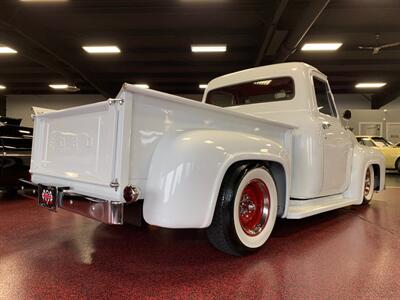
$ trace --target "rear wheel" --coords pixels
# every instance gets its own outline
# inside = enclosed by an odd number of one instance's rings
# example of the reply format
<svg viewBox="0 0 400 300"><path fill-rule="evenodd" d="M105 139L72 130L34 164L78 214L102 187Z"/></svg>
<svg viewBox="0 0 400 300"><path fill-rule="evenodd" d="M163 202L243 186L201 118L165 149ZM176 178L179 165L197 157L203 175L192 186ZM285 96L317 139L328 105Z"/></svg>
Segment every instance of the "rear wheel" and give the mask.
<svg viewBox="0 0 400 300"><path fill-rule="evenodd" d="M365 204L369 203L372 199L373 194L374 190L374 186L375 182L374 181L375 179L374 174L374 170L372 165L370 165L367 169L365 175L364 183L364 187L363 192L364 192L363 199L363 203Z"/></svg>
<svg viewBox="0 0 400 300"><path fill-rule="evenodd" d="M396 168L399 174L400 172L400 158L398 158L396 162Z"/></svg>
<svg viewBox="0 0 400 300"><path fill-rule="evenodd" d="M208 237L210 241L217 249L230 254L240 256L256 250L265 244L271 233L274 226L277 213L277 193L274 179L266 168L261 166L254 166L242 165L229 172L225 177L220 192L211 226L207 230Z"/></svg>

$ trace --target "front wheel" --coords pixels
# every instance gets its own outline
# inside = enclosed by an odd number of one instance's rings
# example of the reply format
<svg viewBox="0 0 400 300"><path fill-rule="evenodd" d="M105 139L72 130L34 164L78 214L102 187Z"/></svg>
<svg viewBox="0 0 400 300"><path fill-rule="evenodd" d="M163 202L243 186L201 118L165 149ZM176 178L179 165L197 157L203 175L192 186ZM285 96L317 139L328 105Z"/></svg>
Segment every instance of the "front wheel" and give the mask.
<svg viewBox="0 0 400 300"><path fill-rule="evenodd" d="M372 198L374 191L374 181L375 179L374 174L374 170L372 165L369 165L367 169L365 175L364 184L364 188L363 192L364 192L363 198L363 202L364 204L368 204L372 199Z"/></svg>
<svg viewBox="0 0 400 300"><path fill-rule="evenodd" d="M240 256L254 251L264 245L271 233L276 220L278 203L276 186L273 178L269 171L263 166L254 166L242 165L227 173L223 181L219 195L212 223L207 232L210 242L218 249L229 254Z"/></svg>

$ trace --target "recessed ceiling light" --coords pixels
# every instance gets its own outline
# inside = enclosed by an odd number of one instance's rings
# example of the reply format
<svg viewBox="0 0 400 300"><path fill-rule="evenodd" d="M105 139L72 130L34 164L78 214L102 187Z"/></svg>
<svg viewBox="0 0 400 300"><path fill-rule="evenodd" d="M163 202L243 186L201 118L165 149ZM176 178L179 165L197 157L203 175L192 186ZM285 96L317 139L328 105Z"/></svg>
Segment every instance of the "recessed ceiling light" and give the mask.
<svg viewBox="0 0 400 300"><path fill-rule="evenodd" d="M149 89L149 85L147 84L134 84L135 87L144 88L145 89Z"/></svg>
<svg viewBox="0 0 400 300"><path fill-rule="evenodd" d="M192 52L199 53L219 52L226 52L227 50L227 45L225 44L221 44L217 45L191 45L191 48Z"/></svg>
<svg viewBox="0 0 400 300"><path fill-rule="evenodd" d="M2 85L0 85L0 90L2 90L6 89L6 86Z"/></svg>
<svg viewBox="0 0 400 300"><path fill-rule="evenodd" d="M199 84L199 88L202 89L206 89L208 85L206 84Z"/></svg>
<svg viewBox="0 0 400 300"><path fill-rule="evenodd" d="M9 47L4 46L0 46L0 54L16 54L17 52L17 51Z"/></svg>
<svg viewBox="0 0 400 300"><path fill-rule="evenodd" d="M46 2L66 2L69 0L20 0L20 2L43 2L41 3Z"/></svg>
<svg viewBox="0 0 400 300"><path fill-rule="evenodd" d="M362 82L364 83L359 83L354 86L357 88L380 88L386 85L388 83L382 82Z"/></svg>
<svg viewBox="0 0 400 300"><path fill-rule="evenodd" d="M342 43L305 43L301 49L303 51L334 51L338 49L342 46Z"/></svg>
<svg viewBox="0 0 400 300"><path fill-rule="evenodd" d="M201 2L199 3L210 2L225 2L229 0L179 0L182 2L189 2L196 3Z"/></svg>
<svg viewBox="0 0 400 300"><path fill-rule="evenodd" d="M66 89L70 86L67 84L49 84L49 87L55 89Z"/></svg>
<svg viewBox="0 0 400 300"><path fill-rule="evenodd" d="M110 45L108 46L83 46L82 48L87 52L93 54L107 54L120 53L121 51L118 46Z"/></svg>

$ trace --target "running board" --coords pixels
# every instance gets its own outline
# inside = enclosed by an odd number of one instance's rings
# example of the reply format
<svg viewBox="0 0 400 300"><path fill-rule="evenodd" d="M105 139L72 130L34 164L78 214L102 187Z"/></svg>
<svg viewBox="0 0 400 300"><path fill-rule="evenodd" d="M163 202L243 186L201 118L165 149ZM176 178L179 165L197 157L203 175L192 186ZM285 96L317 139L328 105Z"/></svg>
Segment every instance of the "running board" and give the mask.
<svg viewBox="0 0 400 300"><path fill-rule="evenodd" d="M325 197L308 200L289 200L289 207L287 217L289 219L299 219L307 217L325 212L344 207L355 204L358 202L356 199L348 198L344 198L343 195L336 195L332 196Z"/></svg>

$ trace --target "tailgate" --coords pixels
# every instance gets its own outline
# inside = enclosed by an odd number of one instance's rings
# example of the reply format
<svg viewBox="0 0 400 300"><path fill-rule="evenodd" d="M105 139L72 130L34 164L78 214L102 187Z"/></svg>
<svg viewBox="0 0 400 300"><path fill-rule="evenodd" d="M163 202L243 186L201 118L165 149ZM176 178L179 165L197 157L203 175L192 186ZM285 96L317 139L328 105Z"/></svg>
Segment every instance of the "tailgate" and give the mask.
<svg viewBox="0 0 400 300"><path fill-rule="evenodd" d="M54 177L85 183L107 186L117 178L116 169L117 142L121 112L123 105L117 105L112 101L102 102L44 114L35 118L34 141L32 153L31 172L34 175Z"/></svg>

